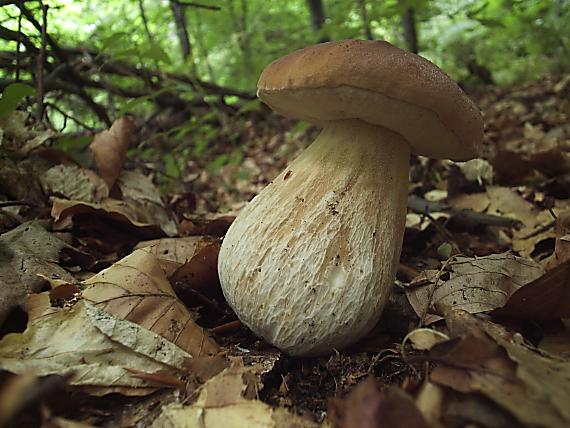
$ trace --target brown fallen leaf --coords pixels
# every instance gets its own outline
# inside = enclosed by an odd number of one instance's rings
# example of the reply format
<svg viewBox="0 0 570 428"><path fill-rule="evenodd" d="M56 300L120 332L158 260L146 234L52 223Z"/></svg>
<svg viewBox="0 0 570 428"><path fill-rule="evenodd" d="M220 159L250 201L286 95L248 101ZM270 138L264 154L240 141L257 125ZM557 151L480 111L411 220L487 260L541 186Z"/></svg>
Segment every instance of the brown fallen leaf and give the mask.
<svg viewBox="0 0 570 428"><path fill-rule="evenodd" d="M236 216L226 215L219 216L209 219L198 218L188 219L183 219L179 227L180 236L186 236L207 235L217 237L223 237Z"/></svg>
<svg viewBox="0 0 570 428"><path fill-rule="evenodd" d="M477 212L481 213L486 211L489 206L490 202L487 193L473 193L471 194L464 194L458 195L450 199L448 202L450 206L457 210L463 210L468 209Z"/></svg>
<svg viewBox="0 0 570 428"><path fill-rule="evenodd" d="M28 372L21 375L15 375L4 382L0 391L0 427L16 426L13 419L24 412L31 410L35 406L40 405L48 396L61 393L71 377L71 372L64 376L54 375L39 378L34 373Z"/></svg>
<svg viewBox="0 0 570 428"><path fill-rule="evenodd" d="M539 349L553 355L568 359L570 359L570 330L562 323L553 323L544 327L543 328L543 336L538 345Z"/></svg>
<svg viewBox="0 0 570 428"><path fill-rule="evenodd" d="M162 374L169 373L182 376L181 368L186 360L192 356L160 336L131 322L119 319L97 308L83 300L79 300L69 307L60 308L51 306L49 292L28 296L27 303L29 319L27 329L22 333L14 333L4 336L0 342L0 368L18 374L33 372L39 376L72 372L73 376L68 383L94 395L103 395L115 392L120 394L137 396L150 394L160 386L155 383L131 374L130 369L149 374Z"/></svg>
<svg viewBox="0 0 570 428"><path fill-rule="evenodd" d="M83 282L84 288L82 297L97 307L118 317L138 324L169 340L190 354L195 357L214 354L220 350L215 342L208 336L204 330L195 323L187 309L177 297L154 255L142 250L137 250L131 254L100 273Z"/></svg>
<svg viewBox="0 0 570 428"><path fill-rule="evenodd" d="M544 240L554 237L554 232L550 226L553 219L549 211L544 209L540 209L531 203L527 201L515 191L509 188L494 186L487 186L487 193L490 203L487 213L506 216L521 221L524 226L513 231L512 244L513 250L523 256L530 256L534 253L536 244Z"/></svg>
<svg viewBox="0 0 570 428"><path fill-rule="evenodd" d="M58 265L61 250L70 246L47 231L37 222L27 222L0 236L0 325L6 317L16 306L23 304L26 294L39 292L46 282L46 278L52 278L74 283L74 277Z"/></svg>
<svg viewBox="0 0 570 428"><path fill-rule="evenodd" d="M162 412L157 419L153 422L152 427L161 428L166 426L174 428L219 428L314 428L322 426L312 421L297 415L283 408L273 407L255 398L261 385L258 374L258 364L251 367L236 366L228 368L206 382L203 386L196 402L189 406L176 403L163 407Z"/></svg>
<svg viewBox="0 0 570 428"><path fill-rule="evenodd" d="M432 372L430 379L434 382L465 394L481 394L489 399L525 426L562 428L570 425L570 408L567 401L570 396L570 362L543 354L524 344L519 335L513 335L500 326L478 318L464 311L452 310L447 314L446 321L451 334L456 339L435 346L429 353L429 358L440 363Z"/></svg>
<svg viewBox="0 0 570 428"><path fill-rule="evenodd" d="M46 171L41 178L43 186L53 195L66 199L97 203L109 196L109 190L105 182L98 176L93 171L85 169L75 165L64 165L60 164L53 167Z"/></svg>
<svg viewBox="0 0 570 428"><path fill-rule="evenodd" d="M177 291L183 293L189 288L196 290L206 296L210 297L221 296L222 293L217 270L218 255L220 250L220 242L217 240L198 250L194 256L173 273L170 279L176 286Z"/></svg>
<svg viewBox="0 0 570 428"><path fill-rule="evenodd" d="M555 229L556 240L555 241L555 249L554 253L549 260L546 261L545 265L547 269L552 269L557 265L570 259L570 209L559 213L556 220Z"/></svg>
<svg viewBox="0 0 570 428"><path fill-rule="evenodd" d="M229 363L227 359L221 356L210 356L206 357L198 357L188 360L184 363L184 367L192 374L195 375L200 382L205 382L221 372L229 366Z"/></svg>
<svg viewBox="0 0 570 428"><path fill-rule="evenodd" d="M134 125L129 118L123 117L115 121L109 130L106 130L96 134L90 146L99 173L110 189L112 188L122 171L123 165L126 158L127 151L131 141L134 129Z"/></svg>
<svg viewBox="0 0 570 428"><path fill-rule="evenodd" d="M122 254L138 242L165 236L165 232L161 229L160 225L146 222L141 216L141 212L122 201L109 198L99 204L59 199L54 199L51 215L54 220L54 230L59 231L72 229L80 235L80 239L90 250L94 250L104 254L115 253Z"/></svg>
<svg viewBox="0 0 570 428"><path fill-rule="evenodd" d="M119 177L116 184L122 196L122 200L130 206L137 214L137 219L147 223L158 224L165 233L169 236L177 235L178 231L171 212L168 207L164 204L159 190L154 184L150 178L140 173L133 171L123 171Z"/></svg>
<svg viewBox="0 0 570 428"><path fill-rule="evenodd" d="M142 249L156 256L167 277L171 277L173 273L187 263L198 253L203 249L219 242L219 239L209 236L192 236L181 238L166 238L141 242L136 245L135 249Z"/></svg>
<svg viewBox="0 0 570 428"><path fill-rule="evenodd" d="M332 404L337 407L331 411L340 415L340 427L345 428L387 428L401 426L413 428L428 428L429 424L415 405L414 400L403 391L394 387L389 387L380 391L374 378L370 377L356 386L342 403Z"/></svg>
<svg viewBox="0 0 570 428"><path fill-rule="evenodd" d="M471 313L478 313L492 310L503 305L511 294L523 285L542 275L544 271L539 264L531 260L505 253L473 258L457 256L447 263L444 270L426 270L406 288L406 295L415 312L428 324L442 319L446 312L452 308L457 308L465 310Z"/></svg>
<svg viewBox="0 0 570 428"><path fill-rule="evenodd" d="M437 427L442 426L440 422L442 414L444 401L446 401L445 392L443 388L429 381L425 380L421 386L415 400L415 404L424 417L432 427Z"/></svg>
<svg viewBox="0 0 570 428"><path fill-rule="evenodd" d="M568 260L536 279L515 291L509 298L503 306L492 311L491 315L498 317L508 317L533 320L540 320L544 321L565 318L570 318L570 260Z"/></svg>

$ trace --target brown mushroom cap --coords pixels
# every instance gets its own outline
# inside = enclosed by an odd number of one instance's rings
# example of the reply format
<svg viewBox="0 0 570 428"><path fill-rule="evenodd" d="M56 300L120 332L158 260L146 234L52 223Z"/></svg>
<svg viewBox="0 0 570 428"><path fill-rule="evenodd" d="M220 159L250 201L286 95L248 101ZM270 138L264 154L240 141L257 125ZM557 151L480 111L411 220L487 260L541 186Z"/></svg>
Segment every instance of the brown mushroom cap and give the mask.
<svg viewBox="0 0 570 428"><path fill-rule="evenodd" d="M436 66L422 57L400 49L384 41L368 41L344 40L319 44L294 52L271 63L261 74L258 84L258 95L263 102L282 115L322 125L328 121L347 119L359 119L391 130L403 136L410 143L413 152L431 157L458 160L466 160L477 156L482 141L483 123L480 111L455 82Z"/></svg>

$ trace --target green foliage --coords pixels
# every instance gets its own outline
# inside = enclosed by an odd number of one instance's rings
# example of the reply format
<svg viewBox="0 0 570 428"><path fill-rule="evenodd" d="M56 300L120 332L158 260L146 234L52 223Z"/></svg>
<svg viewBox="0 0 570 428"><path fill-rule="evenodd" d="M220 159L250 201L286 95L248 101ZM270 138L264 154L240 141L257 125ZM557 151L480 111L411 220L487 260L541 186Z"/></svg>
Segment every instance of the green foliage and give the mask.
<svg viewBox="0 0 570 428"><path fill-rule="evenodd" d="M27 96L35 95L35 90L30 86L25 84L19 83L14 83L7 86L4 90L0 99L0 117L1 117L14 111L17 107L21 100Z"/></svg>
<svg viewBox="0 0 570 428"><path fill-rule="evenodd" d="M233 144L239 139L227 126L219 96L204 93L193 83L196 79L253 93L261 70L274 59L327 37L333 40L366 37L364 11L372 36L403 47L402 14L411 7L414 11L418 33L420 53L441 67L454 78L465 83L478 83L472 65L488 70L498 84L533 78L544 72L567 70L570 64L570 1L563 0L323 0L326 21L319 31L313 30L307 0L203 0L196 2L214 9L188 6L185 10L191 52L189 58L183 58L177 30L169 1L131 0L95 1L55 0L49 4L48 33L63 47L80 47L99 51L98 59L113 63L124 63L141 72L142 77L127 73L105 74L105 82L135 95L109 95L104 88L86 88L88 94L114 118L131 112L141 118L157 116L157 100L175 96L187 102L197 102L202 106L199 114L189 113L182 124L160 132L154 137L166 141L170 151L164 158L165 174L179 179L187 159L215 151L216 143ZM66 125L65 132L85 126L98 129L103 125L77 96L68 94L54 99L49 91L45 98L81 120L76 122L55 111L48 112L55 127ZM34 93L33 87L18 83L6 87L0 103L0 116L14 110L22 99ZM258 100L248 101L229 94L222 102L235 107L239 116L255 115L261 108ZM15 4L0 8L1 25L11 31L17 31L19 11ZM22 31L37 47L40 43L39 31L26 19L21 19ZM220 154L210 165L211 170L240 158L239 151ZM173 73L183 75L192 81L156 85L158 78ZM22 69L18 75L22 81L37 82L36 70ZM149 145L139 149L139 154L155 160L161 153ZM0 49L11 54L16 50L16 41L0 39ZM15 80L15 67L0 69L0 79ZM38 21L40 16L36 1L25 2ZM81 64L74 62L73 67L81 72ZM153 70L155 74L144 75L145 70Z"/></svg>
<svg viewBox="0 0 570 428"><path fill-rule="evenodd" d="M359 2L352 0L323 0L327 20L321 32L312 31L306 0L202 0L202 4L220 8L216 11L192 6L185 10L192 54L187 62L180 55L176 30L168 1L162 2L142 1L147 24L145 28L138 0L83 1L59 0L50 8L50 32L67 44L79 44L95 47L114 58L167 71L189 73L201 79L213 81L218 84L248 90L254 89L260 70L273 59L301 47L316 42L325 35L333 39L364 37L363 21ZM468 74L465 62L467 57L488 68L502 82L533 77L542 72L567 67L570 60L570 2L563 0L386 0L381 2L364 0L371 29L375 38L384 38L398 45L403 45L400 17L405 8L413 7L416 15L421 53L441 65L456 78L465 78ZM16 29L16 8L7 6L0 14L7 28ZM24 31L37 37L37 31L25 22Z"/></svg>
<svg viewBox="0 0 570 428"><path fill-rule="evenodd" d="M550 71L559 71L570 66L570 34L567 30L570 26L570 3L565 1L527 0L489 0L469 1L465 0L452 2L442 0L434 2L434 15L425 26L424 39L428 44L427 55L456 78L463 79L469 78L465 62L472 60L490 70L498 83L509 83L519 80L531 79L542 73Z"/></svg>

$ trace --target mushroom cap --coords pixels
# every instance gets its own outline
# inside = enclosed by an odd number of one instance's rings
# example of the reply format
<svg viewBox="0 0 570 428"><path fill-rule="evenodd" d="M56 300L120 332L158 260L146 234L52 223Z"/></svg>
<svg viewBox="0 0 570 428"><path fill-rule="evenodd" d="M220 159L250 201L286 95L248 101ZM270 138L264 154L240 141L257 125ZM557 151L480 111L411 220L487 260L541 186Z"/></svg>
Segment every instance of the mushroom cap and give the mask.
<svg viewBox="0 0 570 428"><path fill-rule="evenodd" d="M359 119L374 125L381 126L401 135L409 142L414 153L432 157L456 160L468 160L478 155L483 137L483 121L479 110L456 83L431 62L410 52L402 50L384 41L344 40L319 44L296 51L269 64L261 74L258 84L258 97L274 110L282 115L322 125L329 121L348 119Z"/></svg>

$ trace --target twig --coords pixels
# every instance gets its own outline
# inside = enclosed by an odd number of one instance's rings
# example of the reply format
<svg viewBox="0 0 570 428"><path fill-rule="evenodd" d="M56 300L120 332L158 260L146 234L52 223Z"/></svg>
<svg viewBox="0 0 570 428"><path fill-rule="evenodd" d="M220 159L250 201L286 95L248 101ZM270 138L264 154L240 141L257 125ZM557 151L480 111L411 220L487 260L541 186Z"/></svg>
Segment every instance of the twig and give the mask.
<svg viewBox="0 0 570 428"><path fill-rule="evenodd" d="M445 203L428 201L415 195L409 195L407 205L410 210L420 214L428 214L434 212L447 212L451 215L449 220L465 226L484 225L488 226L511 227L518 227L521 223L517 220L505 217L477 212L469 209L465 209L457 210Z"/></svg>
<svg viewBox="0 0 570 428"><path fill-rule="evenodd" d="M45 90L44 83L44 67L46 55L47 39L47 20L48 6L43 4L43 0L39 0L42 13L41 38L41 41L37 64L37 112L36 117L37 121L41 121L43 117L45 108L44 103Z"/></svg>
<svg viewBox="0 0 570 428"><path fill-rule="evenodd" d="M22 200L17 200L15 201L4 201L0 202L0 208L4 207L19 206L29 206L33 207L37 206L37 205L31 202L26 201Z"/></svg>
<svg viewBox="0 0 570 428"><path fill-rule="evenodd" d="M542 225L536 229L519 239L523 240L531 238L540 234L550 229L556 225L556 220L552 220L546 224Z"/></svg>
<svg viewBox="0 0 570 428"><path fill-rule="evenodd" d="M150 43L154 43L153 37L150 31L147 18L146 13L144 6L144 0L138 0L138 4L141 18L142 18L144 30Z"/></svg>
<svg viewBox="0 0 570 428"><path fill-rule="evenodd" d="M16 67L15 78L16 82L19 82L20 78L20 55L21 41L19 37L16 44ZM22 14L20 13L18 17L18 28L17 32L22 35L22 28L21 24L22 20Z"/></svg>
<svg viewBox="0 0 570 428"><path fill-rule="evenodd" d="M237 330L238 329L242 326L242 324L240 320L235 320L217 326L210 329L208 330L212 333L219 334L221 334Z"/></svg>
<svg viewBox="0 0 570 428"><path fill-rule="evenodd" d="M24 219L20 216L16 214L11 213L1 208L0 209L0 215L2 215L8 218L14 223L19 225L24 223Z"/></svg>
<svg viewBox="0 0 570 428"><path fill-rule="evenodd" d="M84 79L74 71L72 67L68 67L67 72L67 77L74 82L77 88L76 93L97 115L107 126L110 126L112 122L104 108L99 104L95 102L83 88L84 83ZM21 12L32 25L41 33L42 29L42 25L37 21L31 11L27 8L26 8L23 0L17 0L15 3ZM55 54L61 62L69 64L66 53L49 34L45 35L47 42L52 48Z"/></svg>
<svg viewBox="0 0 570 428"><path fill-rule="evenodd" d="M219 11L222 9L220 6L208 5L191 2L180 1L178 0L175 2L181 5L181 6L198 8L210 10Z"/></svg>
<svg viewBox="0 0 570 428"><path fill-rule="evenodd" d="M81 126L87 130L91 132L95 132L95 128L92 127L88 125L84 122L70 115L62 110L54 104L52 103L46 103L45 106L46 108L49 107L55 110L61 114L66 119L68 119L72 121ZM65 125L62 129L62 131L65 127Z"/></svg>

